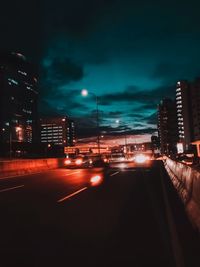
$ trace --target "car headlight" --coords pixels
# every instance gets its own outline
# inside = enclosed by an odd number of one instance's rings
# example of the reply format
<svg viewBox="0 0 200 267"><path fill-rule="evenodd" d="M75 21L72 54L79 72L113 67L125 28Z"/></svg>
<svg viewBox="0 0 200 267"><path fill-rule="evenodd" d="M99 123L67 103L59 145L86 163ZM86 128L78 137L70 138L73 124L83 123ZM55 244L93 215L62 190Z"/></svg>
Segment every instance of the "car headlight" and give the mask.
<svg viewBox="0 0 200 267"><path fill-rule="evenodd" d="M92 186L96 186L100 184L101 184L102 180L102 176L100 175L96 175L92 177L91 176L90 182Z"/></svg>
<svg viewBox="0 0 200 267"><path fill-rule="evenodd" d="M141 164L146 162L147 161L147 157L145 155L141 154L140 155L136 155L135 158L135 162Z"/></svg>

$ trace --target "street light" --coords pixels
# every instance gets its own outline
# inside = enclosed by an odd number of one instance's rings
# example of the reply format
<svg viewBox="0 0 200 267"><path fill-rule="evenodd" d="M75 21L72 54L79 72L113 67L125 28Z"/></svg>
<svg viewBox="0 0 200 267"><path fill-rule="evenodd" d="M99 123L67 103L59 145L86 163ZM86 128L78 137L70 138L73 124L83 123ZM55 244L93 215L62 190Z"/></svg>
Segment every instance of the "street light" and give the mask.
<svg viewBox="0 0 200 267"><path fill-rule="evenodd" d="M126 153L127 155L127 137L125 133L124 139L125 137L125 143ZM118 118L115 122L118 124L120 124L120 120Z"/></svg>
<svg viewBox="0 0 200 267"><path fill-rule="evenodd" d="M87 94L93 95L95 97L96 105L96 119L97 135L97 142L98 150L98 154L100 154L100 141L99 126L99 101L98 97L95 93L91 92L87 92L89 91L87 89L83 89L81 92L81 95L85 97L89 95Z"/></svg>
<svg viewBox="0 0 200 267"><path fill-rule="evenodd" d="M17 136L17 141L20 142L23 140L22 135L22 127L19 126L15 127L15 128Z"/></svg>

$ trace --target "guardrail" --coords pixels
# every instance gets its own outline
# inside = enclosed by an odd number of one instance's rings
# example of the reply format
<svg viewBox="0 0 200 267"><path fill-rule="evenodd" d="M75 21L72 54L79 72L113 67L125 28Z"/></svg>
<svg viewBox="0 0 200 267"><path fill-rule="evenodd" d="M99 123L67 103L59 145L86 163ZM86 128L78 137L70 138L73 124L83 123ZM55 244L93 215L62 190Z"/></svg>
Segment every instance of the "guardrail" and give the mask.
<svg viewBox="0 0 200 267"><path fill-rule="evenodd" d="M45 159L30 159L18 160L4 161L0 161L0 178L12 176L22 175L27 174L34 173L51 169L54 169L62 166L63 164L63 159L52 158L49 158Z"/></svg>
<svg viewBox="0 0 200 267"><path fill-rule="evenodd" d="M178 192L185 206L186 211L193 225L200 231L200 172L182 163L174 161L168 158L167 157L164 161L164 163L165 167L171 179L174 186Z"/></svg>

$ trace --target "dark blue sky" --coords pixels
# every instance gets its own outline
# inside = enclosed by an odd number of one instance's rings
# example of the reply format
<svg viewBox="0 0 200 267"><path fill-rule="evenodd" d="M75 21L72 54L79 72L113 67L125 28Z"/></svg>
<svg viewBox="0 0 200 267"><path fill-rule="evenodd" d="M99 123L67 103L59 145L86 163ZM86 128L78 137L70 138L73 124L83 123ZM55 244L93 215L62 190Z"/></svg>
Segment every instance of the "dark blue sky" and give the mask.
<svg viewBox="0 0 200 267"><path fill-rule="evenodd" d="M82 129L81 134L87 136L94 133L93 129L95 125L94 116L95 102L92 97L83 98L80 94L81 89L85 88L99 96L102 131L117 134L124 128L129 134L149 133L154 132L156 120L155 116L157 105L161 98L174 95L176 81L180 79L192 79L200 75L200 55L199 51L200 43L199 13L200 5L198 1L153 1L115 0L105 1L101 0L44 1L27 3L24 1L18 2L16 6L5 4L0 20L1 24L5 30L3 41L0 46L4 49L16 50L25 54L40 67L40 89L41 94L40 109L42 113L65 114L75 117ZM115 119L120 119L120 124L116 126Z"/></svg>

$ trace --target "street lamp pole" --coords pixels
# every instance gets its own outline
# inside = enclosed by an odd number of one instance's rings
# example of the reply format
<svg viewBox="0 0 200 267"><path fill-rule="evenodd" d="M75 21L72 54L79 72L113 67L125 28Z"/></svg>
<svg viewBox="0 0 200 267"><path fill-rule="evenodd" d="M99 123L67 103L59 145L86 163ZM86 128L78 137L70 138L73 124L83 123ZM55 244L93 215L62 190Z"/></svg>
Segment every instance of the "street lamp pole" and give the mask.
<svg viewBox="0 0 200 267"><path fill-rule="evenodd" d="M125 132L124 139L126 152L126 157L127 155L127 148L128 150L127 141L127 136ZM119 118L118 120L117 118L116 123L119 124L120 122Z"/></svg>
<svg viewBox="0 0 200 267"><path fill-rule="evenodd" d="M99 101L98 96L95 95L96 101L96 116L97 130L97 142L98 150L98 154L100 154L100 140L99 125Z"/></svg>
<svg viewBox="0 0 200 267"><path fill-rule="evenodd" d="M84 89L81 92L81 93L83 96L87 96L89 94L94 96L95 97L96 107L96 120L97 136L97 142L98 154L100 154L100 138L99 123L99 100L98 96L94 93L92 92L88 92L88 90Z"/></svg>
<svg viewBox="0 0 200 267"><path fill-rule="evenodd" d="M12 127L10 122L9 133L9 156L11 160L12 157Z"/></svg>

